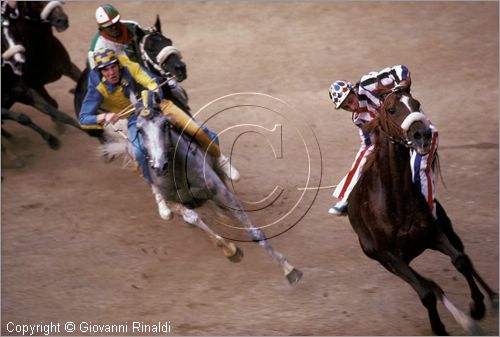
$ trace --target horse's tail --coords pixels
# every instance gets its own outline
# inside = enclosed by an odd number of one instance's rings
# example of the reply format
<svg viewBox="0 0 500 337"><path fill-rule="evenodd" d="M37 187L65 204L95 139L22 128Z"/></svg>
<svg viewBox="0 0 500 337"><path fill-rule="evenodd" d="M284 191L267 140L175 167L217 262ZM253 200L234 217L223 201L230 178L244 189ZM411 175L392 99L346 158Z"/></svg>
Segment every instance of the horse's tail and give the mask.
<svg viewBox="0 0 500 337"><path fill-rule="evenodd" d="M114 161L117 158L123 158L123 167L129 166L133 161L133 155L128 143L122 140L116 141L109 141L104 143L100 145L98 151L98 155L108 162Z"/></svg>

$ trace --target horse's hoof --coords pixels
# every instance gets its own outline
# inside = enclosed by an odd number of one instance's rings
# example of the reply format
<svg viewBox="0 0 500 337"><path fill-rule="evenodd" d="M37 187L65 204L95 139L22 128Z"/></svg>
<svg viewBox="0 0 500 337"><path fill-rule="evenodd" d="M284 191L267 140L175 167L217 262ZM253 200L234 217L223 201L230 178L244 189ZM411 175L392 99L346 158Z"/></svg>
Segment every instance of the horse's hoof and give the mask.
<svg viewBox="0 0 500 337"><path fill-rule="evenodd" d="M492 295L490 299L492 307L493 310L498 313L499 309L499 298L497 293L496 293Z"/></svg>
<svg viewBox="0 0 500 337"><path fill-rule="evenodd" d="M55 137L51 136L46 140L50 148L54 150L58 150L60 147L60 141Z"/></svg>
<svg viewBox="0 0 500 337"><path fill-rule="evenodd" d="M244 255L242 250L238 247L236 247L236 250L234 254L230 256L227 256L227 257L230 261L234 263L238 263L242 260Z"/></svg>
<svg viewBox="0 0 500 337"><path fill-rule="evenodd" d="M485 306L483 302L472 302L470 308L470 314L473 319L478 320L482 319L484 317L485 311Z"/></svg>
<svg viewBox="0 0 500 337"><path fill-rule="evenodd" d="M292 285L298 283L301 279L303 275L303 272L296 268L293 268L291 272L289 272L286 276L289 283L290 284Z"/></svg>

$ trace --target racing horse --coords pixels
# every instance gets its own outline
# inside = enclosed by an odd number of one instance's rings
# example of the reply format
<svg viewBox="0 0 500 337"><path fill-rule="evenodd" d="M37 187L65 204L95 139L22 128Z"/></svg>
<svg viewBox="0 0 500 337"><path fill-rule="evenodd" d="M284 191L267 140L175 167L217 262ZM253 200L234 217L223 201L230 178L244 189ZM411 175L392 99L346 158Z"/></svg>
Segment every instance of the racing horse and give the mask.
<svg viewBox="0 0 500 337"><path fill-rule="evenodd" d="M185 112L190 114L190 109L188 103L188 97L186 91L176 82L181 82L187 78L186 64L182 60L182 55L178 48L174 46L172 40L162 34L159 16L157 15L153 30L148 31L144 31L137 27L136 35L139 37L135 49L140 53L140 64L146 69L157 76L164 79L170 79L167 81L163 81L162 89L164 98L170 100ZM90 71L88 63L78 81L74 98L74 105L77 118L78 118L82 103L85 97L87 89L88 75ZM108 139L116 138L114 134L109 133L105 130L86 130L89 135L97 137L102 144ZM120 125L123 130L127 125Z"/></svg>
<svg viewBox="0 0 500 337"><path fill-rule="evenodd" d="M432 330L439 335L448 334L436 308L437 300L441 301L461 326L471 334L478 331L479 327L474 319L481 319L485 313L484 297L476 283L476 280L488 294L493 304L498 306L498 294L491 289L477 273L471 261L464 251L464 247L459 237L453 230L451 221L440 203L436 200L437 217L435 218L420 190L412 181L410 162L410 149L423 155L429 152L431 145L431 132L428 119L420 110L420 103L410 95L408 87L387 92L379 111L379 117L374 119L368 126L376 149L367 159L362 175L349 197L348 218L358 237L362 249L367 256L376 260L388 270L408 283L417 293L422 303L427 310ZM454 266L466 279L470 289L472 300L470 311L472 318L455 307L448 299L441 288L433 281L422 276L409 266L409 263L427 249L436 250L450 257Z"/></svg>
<svg viewBox="0 0 500 337"><path fill-rule="evenodd" d="M57 108L58 104L49 94L45 88L46 84L54 82L60 79L63 75L68 77L76 82L79 78L81 74L81 70L72 62L67 51L60 41L55 37L52 28L59 32L65 31L69 26L69 19L62 7L62 1L20 1L16 3L20 16L16 19L10 18L11 25L13 32L21 41L26 48L26 71L24 75L24 79L27 85L36 91L51 105Z"/></svg>
<svg viewBox="0 0 500 337"><path fill-rule="evenodd" d="M251 239L265 249L281 267L290 284L295 284L302 278L302 272L287 261L286 257L272 247L261 230L253 225L251 221L236 198L230 191L222 179L223 175L211 156L205 154L196 143L173 127L167 117L157 108L151 109L145 109L137 116L137 129L141 136L145 150L145 155L150 165L149 169L153 182L154 189L160 193L174 214L182 216L183 220L189 224L196 226L205 232L216 246L221 248L231 262L240 262L243 256L241 249L214 232L202 219L194 209L201 206L208 200L211 200L225 210L245 228L245 233L249 233Z"/></svg>
<svg viewBox="0 0 500 337"><path fill-rule="evenodd" d="M58 139L32 121L30 117L23 113L19 113L9 110L12 104L11 97L17 94L24 97L29 97L31 90L24 86L21 77L24 72L26 59L24 55L25 47L17 43L10 31L8 20L2 20L1 42L2 60L2 108L1 112L2 124L6 120L13 120L36 131L46 141L50 148L55 150L60 147L60 143ZM2 135L9 139L13 136L10 133L4 130L2 125Z"/></svg>

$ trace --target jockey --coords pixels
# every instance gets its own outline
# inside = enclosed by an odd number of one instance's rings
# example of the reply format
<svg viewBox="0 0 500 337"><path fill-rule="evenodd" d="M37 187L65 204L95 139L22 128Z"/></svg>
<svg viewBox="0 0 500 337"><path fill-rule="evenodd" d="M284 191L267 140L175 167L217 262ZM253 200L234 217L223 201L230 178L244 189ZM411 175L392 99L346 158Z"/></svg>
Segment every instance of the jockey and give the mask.
<svg viewBox="0 0 500 337"><path fill-rule="evenodd" d="M94 57L94 52L101 49L110 49L115 51L118 56L127 56L131 61L139 63L141 58L140 51L137 49L139 45L140 39L144 34L151 32L155 28L144 28L134 21L128 20L122 20L119 12L112 5L104 4L97 8L95 15L98 26L98 31L92 40L90 49L88 53L88 61L91 69L95 68ZM168 80L168 86L175 97L188 106L188 99L184 89L179 84L176 79L172 78Z"/></svg>
<svg viewBox="0 0 500 337"><path fill-rule="evenodd" d="M95 51L95 60L96 68L89 73L88 91L83 101L79 117L80 126L84 129L101 129L109 123L113 124L121 118L127 118L129 138L132 142L134 150L134 156L141 170L143 177L151 184L151 178L146 160L140 134L137 133L135 114L122 116L118 114L132 104L138 104L136 96L140 94L151 94L150 91L161 100L160 107L163 113L168 116L174 126L194 138L200 146L217 159L217 163L226 176L234 181L239 180L239 173L230 163L229 159L221 153L218 144L189 116L171 102L162 98L162 92L157 78L146 71L137 63L131 61L125 56L117 56L113 50L107 49ZM160 194L153 190L157 201L161 217L165 219L171 218L171 212L166 205ZM101 108L110 112L99 111Z"/></svg>
<svg viewBox="0 0 500 337"><path fill-rule="evenodd" d="M342 109L352 113L352 121L359 129L359 134L361 141L361 145L351 169L338 185L332 195L340 200L329 210L329 214L340 215L346 215L348 197L359 178L368 155L373 151L374 145L371 141L369 133L362 127L378 115L378 109L382 103L379 94L398 87L411 87L411 77L408 68L402 64L383 69L379 72L372 72L363 76L359 82L355 85L347 81L342 80L333 82L329 92L330 98L335 105L335 109ZM431 124L432 138L432 146L430 152L424 156L411 149L411 166L413 182L419 187L435 217L435 197L433 172L431 166L438 144L438 133L436 128Z"/></svg>
<svg viewBox="0 0 500 337"><path fill-rule="evenodd" d="M88 59L91 69L95 68L94 57L94 51L101 49L111 49L115 51L118 56L124 55L134 62L139 63L140 57L139 51L135 49L138 44L138 32L144 33L148 30L140 26L137 22L128 20L120 20L120 14L113 6L106 4L98 7L95 14L99 29L92 41L88 55Z"/></svg>

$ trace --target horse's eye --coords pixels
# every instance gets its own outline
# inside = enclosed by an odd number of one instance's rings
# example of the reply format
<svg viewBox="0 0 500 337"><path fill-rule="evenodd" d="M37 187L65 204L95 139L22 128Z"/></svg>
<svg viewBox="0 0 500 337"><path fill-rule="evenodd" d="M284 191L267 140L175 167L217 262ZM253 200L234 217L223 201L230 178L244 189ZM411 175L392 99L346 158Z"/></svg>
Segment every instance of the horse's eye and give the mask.
<svg viewBox="0 0 500 337"><path fill-rule="evenodd" d="M388 113L393 114L395 113L395 109L391 107L392 108L388 108L387 111Z"/></svg>
<svg viewBox="0 0 500 337"><path fill-rule="evenodd" d="M414 133L413 137L415 138L413 139L420 140L421 138L421 134L419 132L415 132L417 133Z"/></svg>

